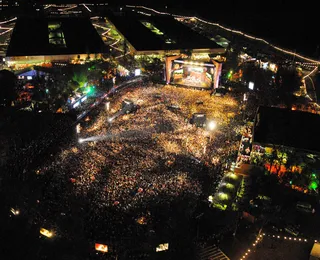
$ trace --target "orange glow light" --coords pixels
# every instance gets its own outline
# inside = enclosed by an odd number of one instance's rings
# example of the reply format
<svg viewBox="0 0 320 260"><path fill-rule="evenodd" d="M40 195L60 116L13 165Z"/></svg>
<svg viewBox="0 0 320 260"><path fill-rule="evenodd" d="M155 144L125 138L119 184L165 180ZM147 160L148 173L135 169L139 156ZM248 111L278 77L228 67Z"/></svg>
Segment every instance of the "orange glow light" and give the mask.
<svg viewBox="0 0 320 260"><path fill-rule="evenodd" d="M108 246L103 244L95 243L95 250L98 251L106 253L108 252Z"/></svg>
<svg viewBox="0 0 320 260"><path fill-rule="evenodd" d="M46 229L42 228L40 230L40 234L41 234L49 238L51 238L53 235L53 233Z"/></svg>

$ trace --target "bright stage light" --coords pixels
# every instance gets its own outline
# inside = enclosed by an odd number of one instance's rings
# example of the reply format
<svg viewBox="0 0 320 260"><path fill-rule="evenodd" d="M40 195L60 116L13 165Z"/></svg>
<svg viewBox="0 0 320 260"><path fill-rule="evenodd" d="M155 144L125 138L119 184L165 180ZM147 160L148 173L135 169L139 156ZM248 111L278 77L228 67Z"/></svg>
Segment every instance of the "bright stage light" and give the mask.
<svg viewBox="0 0 320 260"><path fill-rule="evenodd" d="M215 121L210 121L208 125L208 129L212 131L213 130L215 129L217 125Z"/></svg>
<svg viewBox="0 0 320 260"><path fill-rule="evenodd" d="M83 143L84 141L84 139L80 138L78 140L79 143Z"/></svg>
<svg viewBox="0 0 320 260"><path fill-rule="evenodd" d="M114 118L113 117L109 117L111 118L108 118L108 122L112 123L110 122L112 122Z"/></svg>

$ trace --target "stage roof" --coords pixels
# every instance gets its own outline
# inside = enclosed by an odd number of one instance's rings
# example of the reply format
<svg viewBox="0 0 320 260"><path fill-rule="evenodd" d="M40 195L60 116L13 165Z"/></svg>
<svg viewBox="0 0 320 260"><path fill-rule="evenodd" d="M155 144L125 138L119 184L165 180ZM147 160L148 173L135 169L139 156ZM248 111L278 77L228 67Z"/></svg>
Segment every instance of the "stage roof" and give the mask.
<svg viewBox="0 0 320 260"><path fill-rule="evenodd" d="M147 16L129 12L116 13L110 11L107 15L107 18L137 51L155 51L197 49L215 49L223 52L224 50L221 46L194 31L190 28L184 25L170 16Z"/></svg>
<svg viewBox="0 0 320 260"><path fill-rule="evenodd" d="M56 55L77 54L91 54L107 52L108 48L104 44L98 33L92 25L89 18L77 17L54 18L42 17L22 17L18 19L12 34L10 43L7 52L7 57L18 56ZM49 34L49 28L53 32Z"/></svg>
<svg viewBox="0 0 320 260"><path fill-rule="evenodd" d="M299 111L270 107L259 107L255 120L253 143L281 145L309 151L320 152L320 137L319 133L320 125L320 115Z"/></svg>

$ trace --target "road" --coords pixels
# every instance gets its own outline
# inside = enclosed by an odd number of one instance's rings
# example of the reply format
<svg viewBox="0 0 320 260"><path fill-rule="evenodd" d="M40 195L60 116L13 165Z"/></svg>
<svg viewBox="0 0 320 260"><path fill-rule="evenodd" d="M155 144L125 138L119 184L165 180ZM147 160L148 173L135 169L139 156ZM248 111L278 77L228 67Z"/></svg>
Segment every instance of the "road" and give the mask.
<svg viewBox="0 0 320 260"><path fill-rule="evenodd" d="M315 85L315 82L314 75L310 75L312 76L309 76L305 78L305 82L306 90L311 99L317 103L318 103L318 99L317 92Z"/></svg>
<svg viewBox="0 0 320 260"><path fill-rule="evenodd" d="M313 70L309 71L307 70L303 70L303 74L304 74L303 78L305 82L305 86L308 98L309 96L311 100L317 103L318 103L317 92L315 86L315 76L316 76L318 71L318 67L314 67Z"/></svg>

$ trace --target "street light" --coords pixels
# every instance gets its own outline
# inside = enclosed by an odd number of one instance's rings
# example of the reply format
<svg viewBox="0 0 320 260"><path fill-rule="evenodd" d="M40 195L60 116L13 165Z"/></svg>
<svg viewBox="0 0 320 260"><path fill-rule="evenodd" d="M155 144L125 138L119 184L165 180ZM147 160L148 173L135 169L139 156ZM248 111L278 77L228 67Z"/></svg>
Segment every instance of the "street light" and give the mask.
<svg viewBox="0 0 320 260"><path fill-rule="evenodd" d="M217 125L215 121L210 121L208 124L208 128L211 132L212 131L216 128Z"/></svg>

